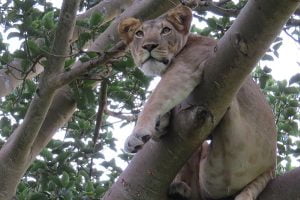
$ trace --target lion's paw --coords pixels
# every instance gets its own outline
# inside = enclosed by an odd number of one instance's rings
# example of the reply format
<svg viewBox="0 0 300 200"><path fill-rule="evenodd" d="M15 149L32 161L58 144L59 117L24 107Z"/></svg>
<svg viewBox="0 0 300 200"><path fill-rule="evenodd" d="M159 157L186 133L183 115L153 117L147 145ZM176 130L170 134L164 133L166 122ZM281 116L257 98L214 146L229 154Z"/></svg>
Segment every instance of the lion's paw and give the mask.
<svg viewBox="0 0 300 200"><path fill-rule="evenodd" d="M170 186L169 188L168 195L171 198L175 200L189 200L191 197L191 190L189 186L186 183L182 182L173 182Z"/></svg>
<svg viewBox="0 0 300 200"><path fill-rule="evenodd" d="M167 129L169 125L171 113L169 112L167 112L167 113L159 117L156 121L155 127L155 131L152 137L152 139L157 140L167 133Z"/></svg>
<svg viewBox="0 0 300 200"><path fill-rule="evenodd" d="M146 131L134 131L126 140L124 149L125 149L126 152L131 153L135 153L140 150L143 146L151 137L151 133Z"/></svg>

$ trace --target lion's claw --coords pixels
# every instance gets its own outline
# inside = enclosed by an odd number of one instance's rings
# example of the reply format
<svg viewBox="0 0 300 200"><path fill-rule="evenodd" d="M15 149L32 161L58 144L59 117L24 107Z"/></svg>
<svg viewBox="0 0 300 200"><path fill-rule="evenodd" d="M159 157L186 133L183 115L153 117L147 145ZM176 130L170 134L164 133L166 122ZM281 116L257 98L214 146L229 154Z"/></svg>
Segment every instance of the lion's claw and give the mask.
<svg viewBox="0 0 300 200"><path fill-rule="evenodd" d="M151 133L144 131L134 131L127 139L125 143L125 151L131 153L135 153L140 150L143 146L151 137Z"/></svg>

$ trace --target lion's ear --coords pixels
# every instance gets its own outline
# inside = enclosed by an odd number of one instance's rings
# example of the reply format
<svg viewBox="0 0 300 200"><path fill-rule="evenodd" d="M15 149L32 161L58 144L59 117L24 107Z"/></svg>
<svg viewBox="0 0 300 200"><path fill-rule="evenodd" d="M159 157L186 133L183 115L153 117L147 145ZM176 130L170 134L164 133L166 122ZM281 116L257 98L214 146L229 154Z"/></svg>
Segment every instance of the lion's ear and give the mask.
<svg viewBox="0 0 300 200"><path fill-rule="evenodd" d="M186 6L180 5L170 10L166 15L166 19L179 31L184 33L184 34L188 33L191 25L192 17L192 12L190 8Z"/></svg>
<svg viewBox="0 0 300 200"><path fill-rule="evenodd" d="M127 44L129 44L132 40L134 36L135 32L140 25L142 24L140 20L135 18L129 17L131 18L127 18L121 21L118 26L118 31L121 39Z"/></svg>

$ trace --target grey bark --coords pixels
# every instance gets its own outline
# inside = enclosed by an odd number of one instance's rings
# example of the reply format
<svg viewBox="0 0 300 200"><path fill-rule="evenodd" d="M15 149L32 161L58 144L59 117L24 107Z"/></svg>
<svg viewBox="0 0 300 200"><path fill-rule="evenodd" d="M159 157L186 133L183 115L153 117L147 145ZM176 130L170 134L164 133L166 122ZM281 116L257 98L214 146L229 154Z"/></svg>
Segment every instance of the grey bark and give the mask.
<svg viewBox="0 0 300 200"><path fill-rule="evenodd" d="M214 55L207 60L204 64L204 73L201 83L191 95L185 104L192 105L189 109L175 113L171 123L172 128L164 138L159 142L154 142L151 140L144 146L142 150L135 155L133 159L114 185L110 189L106 194L104 200L151 200L156 199L165 200L168 187L174 177L189 157L207 137L212 129L216 126L222 117L230 103L232 98L236 93L245 79L280 31L283 26L299 5L299 1L291 0L284 1L278 0L272 0L268 1L260 0L249 0L246 6L241 12L235 22L220 41L217 44Z"/></svg>
<svg viewBox="0 0 300 200"><path fill-rule="evenodd" d="M12 199L15 193L16 187L25 171L26 167L26 160L30 159L30 155L31 149L48 111L57 88L53 88L50 81L52 76L56 76L56 74L62 71L64 66L64 56L67 54L70 40L72 36L76 18L76 14L79 4L79 0L75 1L64 1L60 15L55 37L50 55L47 60L47 64L37 90L36 94L31 102L23 122L12 134L8 139L8 140L1 149L0 154L0 200ZM53 55L60 55L58 57Z"/></svg>

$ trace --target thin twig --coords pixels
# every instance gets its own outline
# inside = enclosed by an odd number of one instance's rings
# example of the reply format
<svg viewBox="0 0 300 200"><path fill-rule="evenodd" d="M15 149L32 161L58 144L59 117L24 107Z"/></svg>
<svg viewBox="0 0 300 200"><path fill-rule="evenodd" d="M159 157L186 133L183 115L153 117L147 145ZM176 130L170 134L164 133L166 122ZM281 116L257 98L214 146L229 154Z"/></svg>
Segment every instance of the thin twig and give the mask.
<svg viewBox="0 0 300 200"><path fill-rule="evenodd" d="M222 7L224 5L222 4L218 4L214 2L210 1L204 1L194 10L198 12L198 13L202 13L206 11L209 11L215 14L222 16L232 17L236 17L239 14L240 10L241 9L230 9Z"/></svg>
<svg viewBox="0 0 300 200"><path fill-rule="evenodd" d="M231 0L221 0L218 2L214 2L214 4L220 7L228 3L229 2L233 1Z"/></svg>
<svg viewBox="0 0 300 200"><path fill-rule="evenodd" d="M295 42L300 43L300 38L298 39L294 38L293 35L290 34L287 30L287 28L284 28L283 30L289 37L295 41Z"/></svg>
<svg viewBox="0 0 300 200"><path fill-rule="evenodd" d="M135 121L137 119L137 115L131 115L127 116L120 112L117 112L111 111L107 109L105 111L106 114L111 116L114 117L118 118L122 120L127 120L125 121L131 122Z"/></svg>
<svg viewBox="0 0 300 200"><path fill-rule="evenodd" d="M97 116L96 120L96 124L93 137L93 143L95 149L97 142L97 141L99 137L100 128L102 124L104 111L107 103L107 95L108 81L105 77L101 83L101 88L99 94L99 100Z"/></svg>
<svg viewBox="0 0 300 200"><path fill-rule="evenodd" d="M98 57L91 60L87 62L81 63L80 63L69 71L63 73L53 78L52 82L57 84L52 86L56 87L60 87L63 85L67 84L86 72L91 69L96 67L100 65L104 65L112 59L124 54L125 48L126 50L126 46L123 42L119 42L113 47L108 51L103 53Z"/></svg>
<svg viewBox="0 0 300 200"><path fill-rule="evenodd" d="M99 94L99 99L98 110L96 119L96 123L93 136L93 152L95 152L95 148L99 137L100 129L102 124L104 111L107 103L107 95L108 81L105 77L101 83L101 88ZM91 180L93 169L93 161L94 159L92 155L90 162L90 165L89 174ZM102 145L100 141L100 149L104 148L103 147L103 143Z"/></svg>

